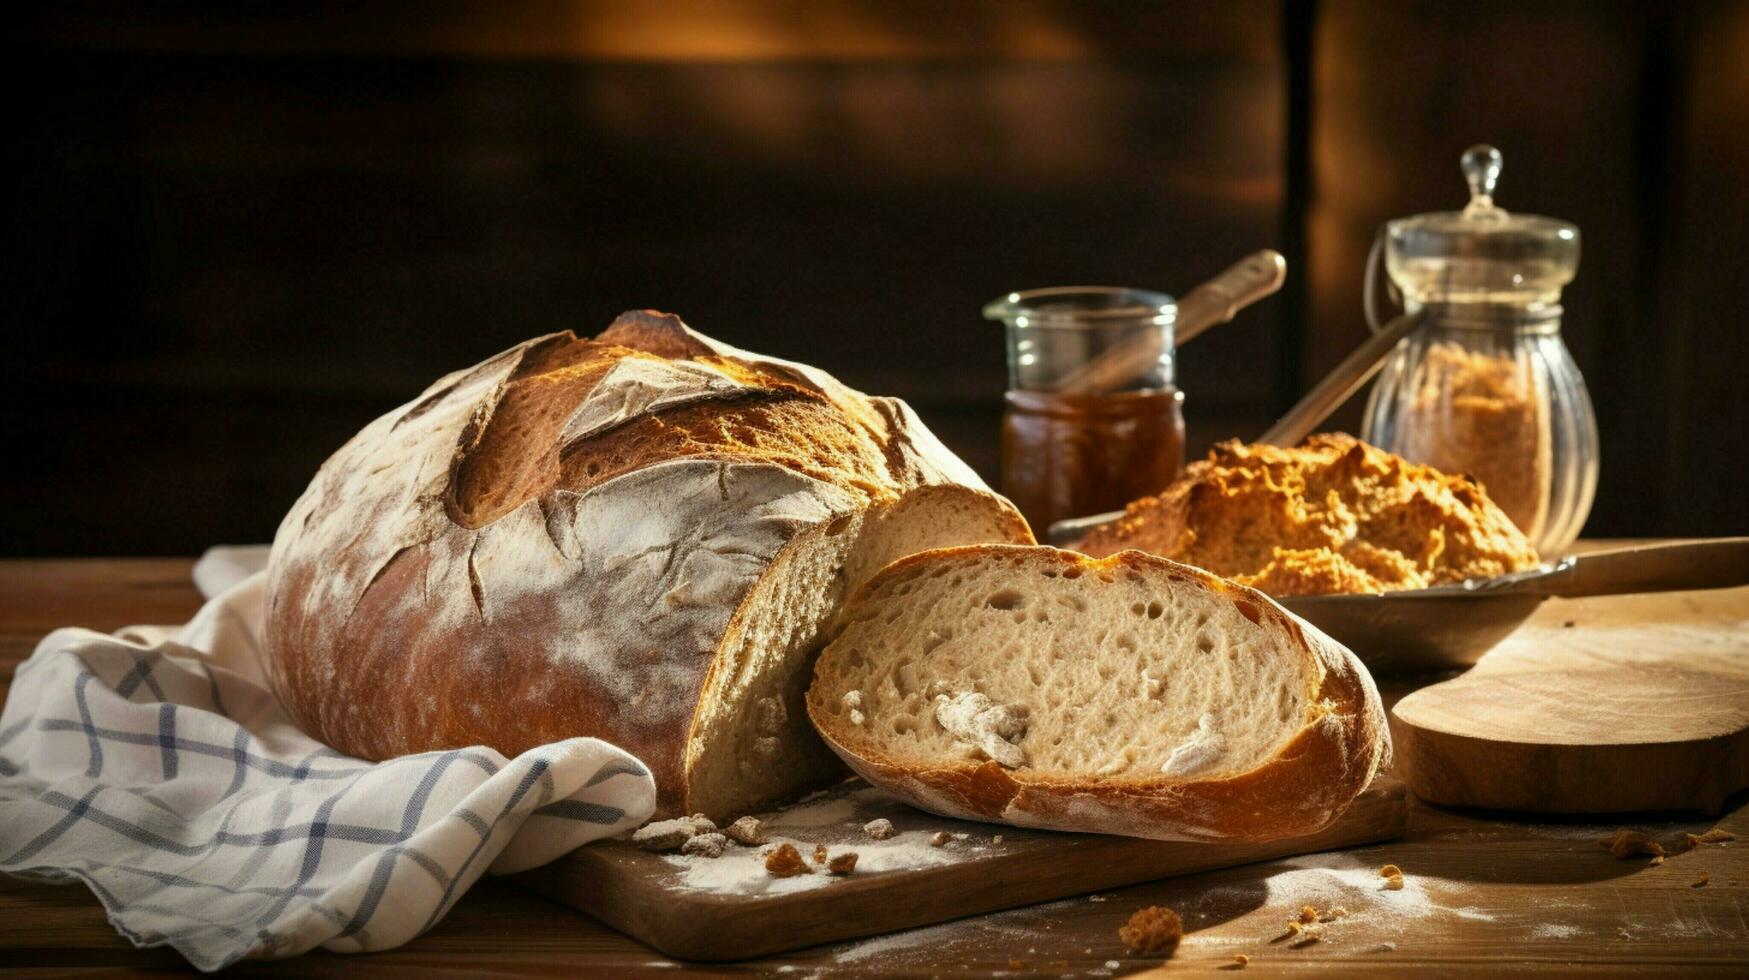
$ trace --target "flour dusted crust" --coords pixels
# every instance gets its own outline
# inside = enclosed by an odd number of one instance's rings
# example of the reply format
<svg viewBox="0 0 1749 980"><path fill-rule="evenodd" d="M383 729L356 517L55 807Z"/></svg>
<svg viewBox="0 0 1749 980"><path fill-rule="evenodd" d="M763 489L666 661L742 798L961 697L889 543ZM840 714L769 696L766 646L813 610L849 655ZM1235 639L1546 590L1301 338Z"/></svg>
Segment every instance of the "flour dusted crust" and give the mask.
<svg viewBox="0 0 1749 980"><path fill-rule="evenodd" d="M894 563L859 589L846 608L845 620L856 620L887 583L905 579L921 568L964 560L1010 562L1018 566L1076 568L1091 576L1121 577L1127 569L1162 575L1236 605L1248 619L1285 634L1288 643L1302 655L1306 714L1266 761L1244 772L1205 776L1065 774L1007 767L993 760L942 757L938 765L919 765L890 753L868 725L848 724L832 704L840 686L833 648L818 663L808 702L809 715L829 745L858 775L919 807L946 816L1039 828L1177 840L1265 841L1317 832L1335 821L1390 760L1390 738L1379 695L1369 675L1351 652L1259 592L1194 568L1132 550L1101 560L1058 549L994 545L952 548L915 555Z"/></svg>
<svg viewBox="0 0 1749 980"><path fill-rule="evenodd" d="M1103 556L1134 548L1191 564L1277 596L1378 592L1426 587L1535 568L1539 559L1534 547L1474 479L1415 464L1343 434L1323 434L1293 448L1221 442L1161 494L1131 503L1122 518L1092 530L1078 547L1088 555Z"/></svg>
<svg viewBox="0 0 1749 980"><path fill-rule="evenodd" d="M931 505L963 516L913 532L927 539L1030 541L1024 521L928 432L901 401L863 396L814 368L746 353L698 334L671 315L628 312L592 341L565 332L532 340L433 384L420 398L374 421L326 462L279 527L269 568L266 638L270 679L281 700L306 732L349 754L371 759L483 743L511 755L560 738L592 734L620 745L651 766L665 813L686 812L710 733L695 730L709 697L752 697L712 671L756 619L781 639L816 627L819 609L790 621L760 590L777 560L851 561L830 536ZM779 696L763 704L717 706L728 717L763 710L774 734L793 730Z"/></svg>

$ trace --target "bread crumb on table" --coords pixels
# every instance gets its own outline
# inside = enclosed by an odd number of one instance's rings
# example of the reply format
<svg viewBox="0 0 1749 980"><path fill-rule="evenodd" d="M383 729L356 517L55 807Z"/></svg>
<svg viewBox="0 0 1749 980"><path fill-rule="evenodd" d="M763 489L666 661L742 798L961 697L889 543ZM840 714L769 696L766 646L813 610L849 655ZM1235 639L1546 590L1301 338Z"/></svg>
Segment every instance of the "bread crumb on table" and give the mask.
<svg viewBox="0 0 1749 980"><path fill-rule="evenodd" d="M947 844L951 838L950 833L943 831L937 831L929 840L930 847L941 847Z"/></svg>
<svg viewBox="0 0 1749 980"><path fill-rule="evenodd" d="M1710 873L1705 871L1701 871L1699 879L1690 885L1693 888L1699 888L1707 886L1710 880Z"/></svg>
<svg viewBox="0 0 1749 980"><path fill-rule="evenodd" d="M1302 924L1308 924L1317 921L1319 916L1315 907L1311 905L1303 905L1299 913L1298 922Z"/></svg>
<svg viewBox="0 0 1749 980"><path fill-rule="evenodd" d="M730 839L744 845L753 846L766 843L761 821L754 817L746 816L736 820L727 827L723 829L723 833Z"/></svg>
<svg viewBox="0 0 1749 980"><path fill-rule="evenodd" d="M1733 833L1719 828L1713 828L1700 835L1684 833L1684 839L1690 848L1702 845L1720 843L1735 840L1737 836Z"/></svg>
<svg viewBox="0 0 1749 980"><path fill-rule="evenodd" d="M766 853L764 862L767 872L776 877L789 877L809 873L809 868L793 844L784 843Z"/></svg>
<svg viewBox="0 0 1749 980"><path fill-rule="evenodd" d="M1004 836L999 834L993 836L992 843L996 845L1001 845L1004 841Z"/></svg>
<svg viewBox="0 0 1749 980"><path fill-rule="evenodd" d="M645 849L658 852L675 850L697 835L717 831L716 824L701 814L650 823L634 832L631 839L634 844Z"/></svg>
<svg viewBox="0 0 1749 980"><path fill-rule="evenodd" d="M1642 832L1624 829L1599 840L1599 845L1609 852L1611 856L1618 860L1625 860L1631 857L1646 855L1661 857L1666 853L1663 847L1648 835Z"/></svg>
<svg viewBox="0 0 1749 980"><path fill-rule="evenodd" d="M828 858L827 847L823 844L816 844L813 854L813 862L816 864L825 864Z"/></svg>
<svg viewBox="0 0 1749 980"><path fill-rule="evenodd" d="M859 855L855 852L844 852L830 858L827 863L828 872L833 875L843 876L851 874L855 869Z"/></svg>
<svg viewBox="0 0 1749 980"><path fill-rule="evenodd" d="M1133 914L1127 924L1119 929L1119 938L1130 952L1136 954L1162 955L1169 958L1183 937L1182 921L1176 912L1168 908L1157 906L1151 906L1139 910Z"/></svg>
<svg viewBox="0 0 1749 980"><path fill-rule="evenodd" d="M1654 855L1649 862L1649 866L1654 867L1661 865L1665 862L1666 858L1665 855Z"/></svg>
<svg viewBox="0 0 1749 980"><path fill-rule="evenodd" d="M1345 907L1339 906L1334 906L1329 908L1319 915L1318 921L1323 922L1329 922L1343 917L1349 914Z"/></svg>
<svg viewBox="0 0 1749 980"><path fill-rule="evenodd" d="M1246 954L1240 953L1234 954L1233 961L1234 966L1241 969L1247 966L1251 960Z"/></svg>
<svg viewBox="0 0 1749 980"><path fill-rule="evenodd" d="M863 825L863 831L865 835L874 840L886 840L895 836L897 832L890 820L885 818L880 818L870 821Z"/></svg>
<svg viewBox="0 0 1749 980"><path fill-rule="evenodd" d="M685 842L681 848L681 852L687 855L708 857L713 858L720 857L729 846L729 840L724 834L712 832L696 835Z"/></svg>

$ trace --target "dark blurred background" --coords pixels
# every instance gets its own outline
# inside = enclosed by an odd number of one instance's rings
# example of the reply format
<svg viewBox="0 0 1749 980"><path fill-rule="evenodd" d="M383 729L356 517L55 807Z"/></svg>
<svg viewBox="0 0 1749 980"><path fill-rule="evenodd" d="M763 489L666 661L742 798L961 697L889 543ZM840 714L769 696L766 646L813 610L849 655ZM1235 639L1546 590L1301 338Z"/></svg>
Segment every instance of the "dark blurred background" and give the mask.
<svg viewBox="0 0 1749 980"><path fill-rule="evenodd" d="M1091 281L1182 291L1257 247L1278 247L1291 261L1287 290L1181 353L1192 454L1218 438L1255 435L1364 336L1359 294L1366 247L1384 219L1464 204L1459 153L1481 140L1505 152L1501 204L1576 221L1585 239L1579 278L1567 291L1565 333L1597 402L1604 457L1590 536L1741 533L1749 529L1749 341L1749 3L1085 2L482 1L478 2L202 5L61 2L18 14L7 57L15 80L4 145L8 207L0 394L11 442L0 506L0 554L193 554L212 542L265 541L321 460L360 427L436 378L529 336L565 328L593 334L624 308L660 307L733 344L823 365L857 388L907 397L943 438L993 481L1003 369L1000 330L978 318L983 301L1010 289ZM1358 426L1359 398L1332 425Z"/></svg>

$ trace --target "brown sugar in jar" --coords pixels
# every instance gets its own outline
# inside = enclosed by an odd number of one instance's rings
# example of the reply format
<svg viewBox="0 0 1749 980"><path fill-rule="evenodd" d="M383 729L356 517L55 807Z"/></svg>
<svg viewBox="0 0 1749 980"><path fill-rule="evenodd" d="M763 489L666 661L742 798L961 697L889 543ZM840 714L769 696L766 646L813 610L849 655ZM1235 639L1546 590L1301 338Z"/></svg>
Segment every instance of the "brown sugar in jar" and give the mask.
<svg viewBox="0 0 1749 980"><path fill-rule="evenodd" d="M1404 455L1446 472L1468 474L1481 482L1492 500L1526 533L1533 538L1540 534L1547 521L1552 470L1551 438L1546 396L1540 392L1537 373L1509 350L1497 353L1470 349L1450 341L1429 344L1420 366L1423 373L1402 415L1400 444Z"/></svg>

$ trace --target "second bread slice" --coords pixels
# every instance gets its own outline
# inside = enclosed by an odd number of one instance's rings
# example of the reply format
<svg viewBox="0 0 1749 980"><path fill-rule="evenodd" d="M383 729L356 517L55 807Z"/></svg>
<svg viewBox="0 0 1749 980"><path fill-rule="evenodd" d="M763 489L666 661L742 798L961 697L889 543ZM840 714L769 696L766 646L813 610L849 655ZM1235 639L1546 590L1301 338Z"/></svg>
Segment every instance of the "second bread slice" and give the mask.
<svg viewBox="0 0 1749 980"><path fill-rule="evenodd" d="M1350 652L1260 594L1194 568L1132 551L1101 560L1043 547L975 546L925 552L896 562L867 583L847 605L838 632L819 658L808 697L809 717L831 747L861 776L924 809L950 816L1048 828L1184 840L1267 840L1315 832L1333 821L1389 758L1389 741L1381 705L1371 679Z"/></svg>

